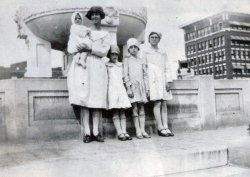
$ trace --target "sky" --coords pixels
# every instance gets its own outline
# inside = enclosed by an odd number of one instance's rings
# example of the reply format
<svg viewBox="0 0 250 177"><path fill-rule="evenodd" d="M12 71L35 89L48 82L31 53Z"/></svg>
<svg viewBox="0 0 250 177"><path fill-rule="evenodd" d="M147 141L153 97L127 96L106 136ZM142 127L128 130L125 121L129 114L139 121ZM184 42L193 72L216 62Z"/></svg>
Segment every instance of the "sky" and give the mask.
<svg viewBox="0 0 250 177"><path fill-rule="evenodd" d="M80 3L82 4L86 2L86 6L97 5L131 7L132 5L138 7L143 6L147 8L148 16L148 20L146 28L146 33L145 40L151 30L156 30L162 32L163 36L162 40L160 42L160 47L164 48L167 52L168 56L171 61L173 68L177 68L177 61L185 59L184 44L184 31L179 27L183 24L193 21L198 20L225 10L248 13L250 14L250 0L195 0L74 0L76 1L68 0L0 0L0 7L0 66L6 66L6 67L15 62L25 61L27 56L27 47L26 49L25 41L17 38L17 27L13 19L16 11L21 6L27 6L31 4L39 6L65 6ZM51 59L52 67L62 66L62 53L54 50L53 49ZM144 46L148 45L146 40Z"/></svg>

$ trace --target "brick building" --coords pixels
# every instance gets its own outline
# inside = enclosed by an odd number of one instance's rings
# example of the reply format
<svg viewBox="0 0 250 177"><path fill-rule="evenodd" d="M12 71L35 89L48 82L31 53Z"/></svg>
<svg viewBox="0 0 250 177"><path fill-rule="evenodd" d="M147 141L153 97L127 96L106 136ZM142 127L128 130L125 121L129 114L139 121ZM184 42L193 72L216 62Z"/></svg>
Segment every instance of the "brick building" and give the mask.
<svg viewBox="0 0 250 177"><path fill-rule="evenodd" d="M188 61L188 65L194 70L195 75L213 75L215 79L221 79L246 78L250 78L250 14L239 13L233 12L229 12L225 11L220 13L189 24L183 25L180 27L184 30L185 46L185 54Z"/></svg>

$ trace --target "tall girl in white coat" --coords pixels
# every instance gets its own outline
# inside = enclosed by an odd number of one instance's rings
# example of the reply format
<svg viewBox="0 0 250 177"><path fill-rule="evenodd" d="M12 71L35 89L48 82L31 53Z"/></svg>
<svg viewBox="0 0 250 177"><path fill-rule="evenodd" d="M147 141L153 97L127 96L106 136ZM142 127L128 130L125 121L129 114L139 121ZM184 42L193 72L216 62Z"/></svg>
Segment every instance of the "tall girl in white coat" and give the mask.
<svg viewBox="0 0 250 177"><path fill-rule="evenodd" d="M143 58L145 59L148 66L149 80L150 96L150 100L154 105L153 110L155 118L157 123L158 131L158 135L163 137L174 136L174 135L169 129L168 125L167 104L167 100L172 100L172 94L170 88L172 81L170 66L169 61L167 55L165 51L158 47L158 45L162 36L161 33L153 31L149 35L148 39L151 46L143 52Z"/></svg>

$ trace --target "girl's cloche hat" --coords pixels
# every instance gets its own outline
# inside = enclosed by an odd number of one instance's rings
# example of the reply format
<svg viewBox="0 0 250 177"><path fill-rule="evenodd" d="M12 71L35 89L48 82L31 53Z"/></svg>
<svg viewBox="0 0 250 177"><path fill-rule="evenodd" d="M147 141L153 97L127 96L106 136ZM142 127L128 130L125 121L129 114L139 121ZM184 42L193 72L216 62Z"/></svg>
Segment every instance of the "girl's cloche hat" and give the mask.
<svg viewBox="0 0 250 177"><path fill-rule="evenodd" d="M115 53L119 55L120 53L119 47L115 45L111 45L110 49L110 53Z"/></svg>
<svg viewBox="0 0 250 177"><path fill-rule="evenodd" d="M137 39L133 38L129 38L131 39L128 39L127 43L127 47L128 49L132 46L136 46L140 51L140 44Z"/></svg>

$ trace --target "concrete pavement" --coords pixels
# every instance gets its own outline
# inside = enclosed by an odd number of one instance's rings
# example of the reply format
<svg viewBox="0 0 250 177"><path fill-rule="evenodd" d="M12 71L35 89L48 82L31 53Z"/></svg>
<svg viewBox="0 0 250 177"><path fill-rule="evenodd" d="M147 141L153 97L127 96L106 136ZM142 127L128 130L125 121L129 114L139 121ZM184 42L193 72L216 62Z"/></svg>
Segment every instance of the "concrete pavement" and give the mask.
<svg viewBox="0 0 250 177"><path fill-rule="evenodd" d="M159 137L155 135L150 139L139 140L135 138L131 141L122 142L115 139L107 138L104 143L93 142L89 144L85 144L76 139L72 140L58 140L42 142L33 141L16 143L6 142L0 144L0 177L39 176L40 177L75 176L101 176L145 176L158 176L162 175L160 172L164 173L166 169L171 168L169 172L175 172L177 164L184 166L182 170L189 169L187 166L191 163L196 163L197 159L201 161L203 165L211 163L214 157L216 162L225 161L223 153L226 146L229 150L229 163L236 166L246 167L250 167L250 154L249 150L250 144L250 137L246 130L247 126L232 127L215 130L205 131L200 131L176 134L175 137L167 138ZM220 149L216 156L213 156L215 149ZM212 159L204 162L204 157ZM175 158L178 154L182 158ZM221 166L218 162L217 166Z"/></svg>

